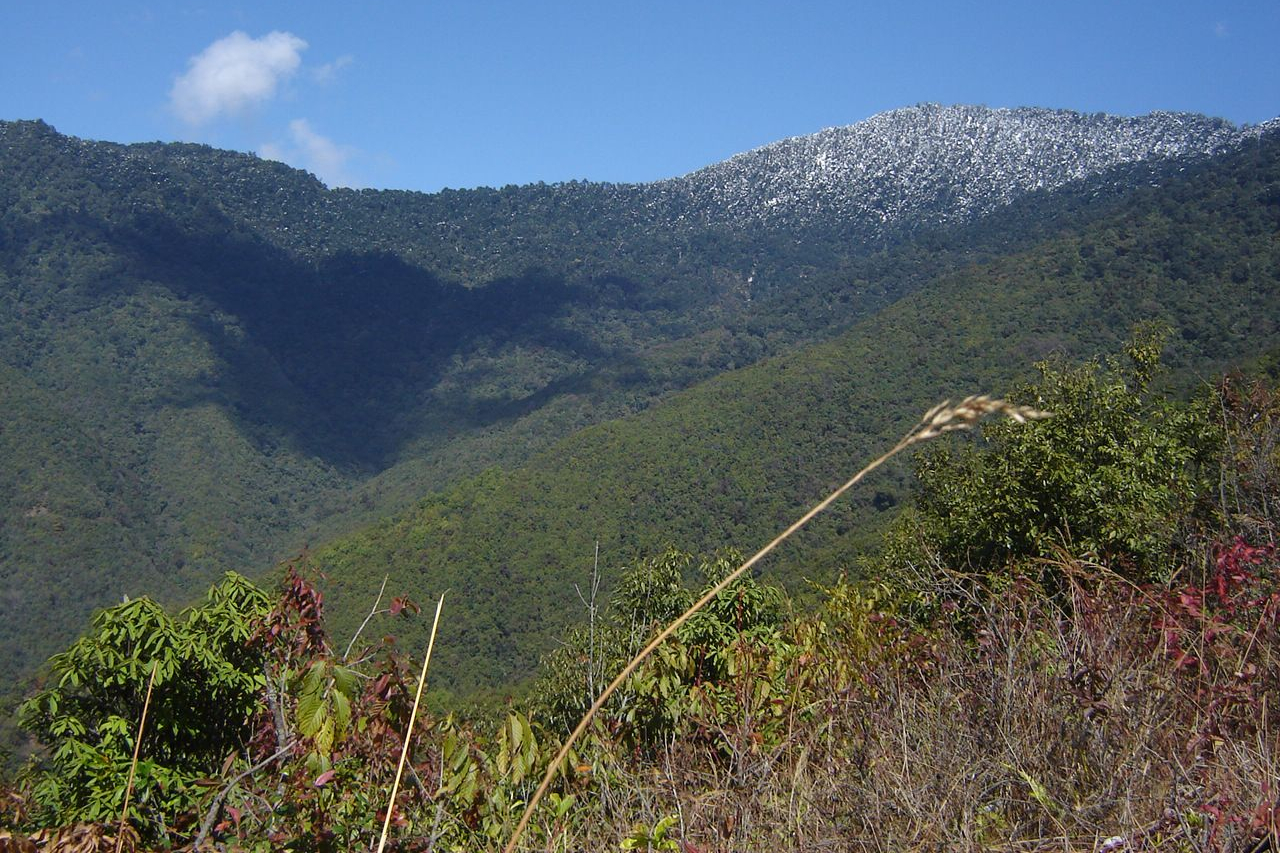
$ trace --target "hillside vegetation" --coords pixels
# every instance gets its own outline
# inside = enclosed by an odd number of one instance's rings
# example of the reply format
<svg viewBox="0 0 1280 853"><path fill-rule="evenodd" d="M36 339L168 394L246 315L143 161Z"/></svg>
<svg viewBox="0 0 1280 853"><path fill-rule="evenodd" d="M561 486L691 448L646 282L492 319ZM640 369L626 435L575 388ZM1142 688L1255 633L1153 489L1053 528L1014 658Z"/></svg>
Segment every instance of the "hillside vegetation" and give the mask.
<svg viewBox="0 0 1280 853"><path fill-rule="evenodd" d="M324 599L300 566L290 566L274 595L230 575L199 604L174 617L145 599L99 613L86 636L50 662L55 678L22 708L22 723L46 748L27 779L6 791L3 843L55 850L201 849L330 851L375 847L405 731L415 733L409 769L389 822L391 850L607 849L692 851L953 848L1265 850L1280 832L1273 783L1280 770L1273 697L1280 688L1280 562L1274 546L1280 400L1266 385L1232 378L1186 402L1154 391L1161 340L1147 328L1106 364L1049 364L1012 398L1053 412L1046 421L989 424L983 441L935 444L918 465L924 497L899 519L874 581L837 580L816 590L814 609L795 608L781 589L745 577L723 591L640 666L558 767L551 760L585 705L643 642L739 562L737 556L662 552L633 562L606 603L542 662L531 698L475 725L432 712L410 717L416 669L389 640L337 643L326 632ZM120 831L136 724L152 672L155 683L127 825ZM514 843L515 825L541 778L552 782L522 841ZM400 598L380 601L374 617L413 624L418 605ZM978 530L956 551L957 522L966 517L1001 520ZM1097 459L1082 465L1080 447L1096 448Z"/></svg>
<svg viewBox="0 0 1280 853"><path fill-rule="evenodd" d="M831 180L807 186L792 168L795 190L831 215L773 223L720 217L705 190L713 171L656 185L622 186L582 183L423 194L326 189L308 175L258 158L189 145L117 145L66 138L40 122L0 123L0 347L5 426L0 463L8 488L0 521L0 570L10 591L0 604L0 671L20 672L69 638L92 609L142 592L184 602L228 568L257 573L304 544L346 534L494 465L508 471L582 427L632 413L707 378L836 334L944 274L1017 250L1113 208L1137 188L1256 139L1256 133L1198 117L1159 115L1122 121L1064 113L912 108L894 118L900 133L860 131L816 143L828 166L849 155L848 139L884 160L917 130L936 142L937 164L914 158L911 175L883 171L859 179L858 194L912 201L907 207L837 215ZM1010 123L1036 139L1036 164L1011 147ZM761 173L773 160L764 154L735 163L734 174ZM1090 140L1092 155L1081 161L1062 140ZM987 189L963 198L947 188L975 180Z"/></svg>
<svg viewBox="0 0 1280 853"><path fill-rule="evenodd" d="M502 850L544 773L552 781L519 850L1176 849L1258 853L1275 845L1280 612L1275 544L1280 327L1280 133L1167 113L1127 120L1044 111L920 106L851 129L780 143L674 181L632 186L573 183L430 194L334 190L282 165L198 146L85 143L36 122L0 123L0 669L20 703L15 761L27 764L0 792L0 850L371 850L388 815L392 850ZM709 603L627 678L562 764L551 759L603 684L670 619L941 400L984 391L1053 416L939 440L884 469ZM415 721L409 709L430 626L419 608L446 594L426 707ZM405 731L416 738L395 809L387 806ZM1223 374L1241 364L1270 382Z"/></svg>
<svg viewBox="0 0 1280 853"><path fill-rule="evenodd" d="M1234 157L1137 193L1114 213L1041 242L1033 248L941 277L830 341L712 379L635 416L583 429L509 473L493 470L429 497L416 509L318 549L312 559L325 570L337 635L352 631L386 574L394 590L462 591L441 641L442 681L466 688L507 684L527 673L558 632L582 615L574 587L586 584L598 541L607 589L618 578L618 567L669 545L699 553L725 546L754 549L808 501L842 479L850 463L905 428L909 414L944 396L1009 386L1050 353L1079 357L1115 350L1139 321L1158 320L1175 330L1168 357L1182 386L1277 345L1280 310L1280 193L1280 146L1269 138ZM795 589L804 577L830 578L840 567L857 571L856 548L904 495L891 480L836 510L807 536L803 564L784 554L767 571Z"/></svg>

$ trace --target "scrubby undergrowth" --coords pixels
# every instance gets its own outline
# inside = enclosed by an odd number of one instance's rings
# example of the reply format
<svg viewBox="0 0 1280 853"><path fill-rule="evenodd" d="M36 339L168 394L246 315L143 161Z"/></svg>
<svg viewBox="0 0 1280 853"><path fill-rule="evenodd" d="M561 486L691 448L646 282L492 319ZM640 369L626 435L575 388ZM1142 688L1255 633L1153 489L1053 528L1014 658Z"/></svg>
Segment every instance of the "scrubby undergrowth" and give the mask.
<svg viewBox="0 0 1280 853"><path fill-rule="evenodd" d="M899 524L884 555L863 565L865 577L820 589L820 607L799 614L778 589L747 578L720 595L640 667L566 761L521 850L1155 850L1276 851L1280 782L1280 557L1274 545L1280 399L1268 389L1234 379L1195 403L1179 403L1150 393L1156 339L1138 336L1128 366L1045 369L1045 379L1021 396L1059 413L1047 423L994 428L973 447L921 459L922 500ZM6 793L2 850L114 850L138 716L152 663L161 660L123 849L353 850L374 848L409 714L416 671L389 640L337 649L324 634L322 597L300 571L291 570L275 601L232 577L205 604L175 618L139 601L104 612L77 646L53 660L45 688L24 707L21 719L45 749ZM588 607L589 620L548 657L527 699L471 721L441 714L420 715L388 850L501 850L559 743L603 684L652 633L736 564L731 554L702 561L671 551L631 568L606 605ZM376 618L412 615L412 603L395 599Z"/></svg>

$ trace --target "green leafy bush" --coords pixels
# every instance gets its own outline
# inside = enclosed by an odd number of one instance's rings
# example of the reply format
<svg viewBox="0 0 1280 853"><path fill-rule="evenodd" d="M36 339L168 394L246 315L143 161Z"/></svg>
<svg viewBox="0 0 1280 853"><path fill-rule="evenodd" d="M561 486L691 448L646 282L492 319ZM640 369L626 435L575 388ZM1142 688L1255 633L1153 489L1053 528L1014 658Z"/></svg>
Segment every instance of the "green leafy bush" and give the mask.
<svg viewBox="0 0 1280 853"><path fill-rule="evenodd" d="M961 573L997 571L1011 562L1056 558L1060 550L1101 560L1136 580L1166 577L1175 569L1174 557L1199 497L1208 491L1222 437L1211 416L1209 394L1186 404L1151 392L1151 383L1159 368L1162 333L1144 327L1126 348L1128 364L1092 362L1072 367L1059 362L1040 363L1041 380L1011 395L1011 399L1051 412L1054 417L1032 424L991 423L983 428L983 442L960 447L938 446L921 453L917 467L919 491L914 510L897 523L887 550L888 569L896 577L930 578L939 568Z"/></svg>
<svg viewBox="0 0 1280 853"><path fill-rule="evenodd" d="M270 607L267 595L241 577L230 573L209 592L205 602L172 618L151 599L136 599L98 613L88 634L50 661L49 684L20 708L20 724L49 750L33 790L36 818L41 824L57 826L78 822L107 822L120 817L137 730L153 666L156 674L130 816L155 837L168 835L171 819L192 809L205 795L198 781L211 775L246 742L264 682L262 646L250 642L256 625Z"/></svg>

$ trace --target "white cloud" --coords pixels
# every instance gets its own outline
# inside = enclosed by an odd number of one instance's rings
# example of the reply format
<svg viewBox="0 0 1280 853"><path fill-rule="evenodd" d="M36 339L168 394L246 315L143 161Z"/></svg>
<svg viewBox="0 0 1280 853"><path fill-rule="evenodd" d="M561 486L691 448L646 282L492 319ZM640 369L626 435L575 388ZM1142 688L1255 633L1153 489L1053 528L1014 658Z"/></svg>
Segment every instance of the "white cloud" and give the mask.
<svg viewBox="0 0 1280 853"><path fill-rule="evenodd" d="M310 74L313 80L322 84L327 83L333 80L339 70L351 64L355 60L351 54L346 54L339 57L332 62L310 69Z"/></svg>
<svg viewBox="0 0 1280 853"><path fill-rule="evenodd" d="M288 156L284 148L276 142L267 142L260 146L257 153L260 157L264 159L283 163L287 162Z"/></svg>
<svg viewBox="0 0 1280 853"><path fill-rule="evenodd" d="M1215 34L1219 39L1229 37L1229 28L1225 22L1216 22L1214 29Z"/></svg>
<svg viewBox="0 0 1280 853"><path fill-rule="evenodd" d="M171 106L179 117L193 125L203 124L223 114L235 114L274 97L280 82L292 76L301 64L300 52L307 48L307 42L290 33L274 31L256 40L240 30L210 44L204 51L190 59L188 72L176 79L170 93Z"/></svg>
<svg viewBox="0 0 1280 853"><path fill-rule="evenodd" d="M311 171L328 186L358 186L347 170L347 163L357 152L351 147L338 144L315 130L307 119L299 118L290 122L289 127L291 142L287 145L268 143L261 146L258 152L263 158L285 162Z"/></svg>

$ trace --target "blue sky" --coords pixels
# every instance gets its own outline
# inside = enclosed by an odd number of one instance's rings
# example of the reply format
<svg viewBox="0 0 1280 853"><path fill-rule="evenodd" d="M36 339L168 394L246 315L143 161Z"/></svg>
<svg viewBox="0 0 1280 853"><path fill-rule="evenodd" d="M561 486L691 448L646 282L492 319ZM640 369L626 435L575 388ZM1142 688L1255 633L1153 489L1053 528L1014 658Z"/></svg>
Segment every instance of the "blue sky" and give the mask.
<svg viewBox="0 0 1280 853"><path fill-rule="evenodd" d="M805 2L627 2L390 2L252 2L13 0L0 9L0 119L43 118L66 134L117 141L184 140L255 152L313 171L327 183L426 190L575 179L641 181L678 175L777 139L856 122L884 110L923 102L1031 105L1130 114L1183 109L1253 124L1280 115L1280 1L1181 2L1177 0L1077 2Z"/></svg>

